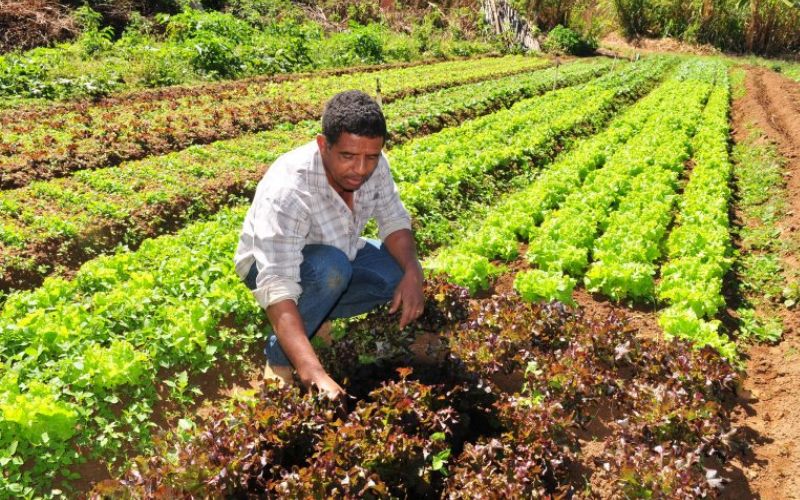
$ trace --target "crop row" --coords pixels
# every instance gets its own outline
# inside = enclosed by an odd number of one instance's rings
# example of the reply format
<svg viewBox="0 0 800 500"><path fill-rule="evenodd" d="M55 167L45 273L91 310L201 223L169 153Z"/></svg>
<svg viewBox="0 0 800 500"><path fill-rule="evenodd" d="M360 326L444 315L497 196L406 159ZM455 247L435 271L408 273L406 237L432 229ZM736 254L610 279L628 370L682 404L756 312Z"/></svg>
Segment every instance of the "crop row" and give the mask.
<svg viewBox="0 0 800 500"><path fill-rule="evenodd" d="M374 342L364 348L358 339L382 336L414 340L396 329L396 320L380 311L355 324L323 356L323 363L342 380L349 380L348 391L361 399L349 412L313 395L267 386L259 399L235 404L231 410L217 408L176 435L166 435L152 455L138 458L122 479L97 486L93 493L118 497L149 498L157 492L179 498L199 491L212 496L349 497L495 498L567 497L581 492L588 496L697 498L715 496L714 473L708 471L711 454L726 450L725 437L730 419L721 402L731 391L736 377L730 366L709 351L693 351L684 344L641 339L613 317L589 322L581 314L558 305L530 305L508 295L468 303L466 293L449 285L429 284L421 329L443 340L431 362L423 366L402 351L381 363L354 363L353 359L372 359L377 353ZM577 435L591 423L608 430L593 453L594 465L582 456ZM569 471L580 464L602 478L608 490L594 491ZM603 420L598 405L623 418Z"/></svg>
<svg viewBox="0 0 800 500"><path fill-rule="evenodd" d="M234 343L253 344L263 336L264 316L234 272L231 259L245 207L223 210L208 222L194 224L173 235L144 241L138 251L97 258L85 264L71 281L48 278L38 290L10 295L0 316L0 356L5 384L0 385L0 408L26 408L24 422L13 413L4 413L0 425L5 426L0 438L0 450L16 441L7 480L16 485L32 482L25 475L35 474L37 484L45 484L61 466L79 458L74 446L86 456L93 452L114 456L120 444L129 440L138 445L149 434L152 409L160 397L156 390L164 376L159 370L197 372L226 358ZM605 85L623 85L623 93L643 92L664 68L658 63L642 63L605 81ZM585 104L567 114L592 113L592 107ZM596 88L593 93L573 92L584 97L612 92ZM433 194L444 197L451 193L441 188ZM36 456L36 469L27 468ZM120 406L121 396L131 403ZM222 325L237 326L235 332ZM566 107L567 95L560 96ZM178 380L171 387L182 387Z"/></svg>
<svg viewBox="0 0 800 500"><path fill-rule="evenodd" d="M541 94L547 91L569 86L587 81L590 76L598 76L611 68L613 63L604 59L590 59L586 61L574 62L542 70L516 74L508 77L501 77L476 83L450 87L410 98L394 101L382 107L388 120L397 124L392 131L392 143L404 137L413 136L419 131L432 132L461 123L463 118L486 114L504 107L509 107L517 101Z"/></svg>
<svg viewBox="0 0 800 500"><path fill-rule="evenodd" d="M540 176L527 187L493 204L486 218L473 225L457 244L448 247L427 262L426 266L436 271L448 274L451 280L474 291L488 287L488 278L500 270L489 261L499 259L509 261L518 257L518 241L528 241L548 214L564 202L570 196L575 196L590 173L606 166L628 143L645 134L650 135L649 129L656 121L652 117L662 117L674 112L676 102L686 98L688 82L679 76L697 63L684 63L683 67L663 84L612 122L606 130L596 136L583 141L553 164L544 169ZM524 281L539 283L539 298L569 300L573 283L567 287L561 286L569 280L549 278L541 272L536 272ZM525 287L527 295L534 292L533 288Z"/></svg>
<svg viewBox="0 0 800 500"><path fill-rule="evenodd" d="M628 297L640 299L653 297L655 262L659 255L659 244L671 219L671 210L678 177L690 155L690 142L700 121L703 108L712 87L716 67L702 61L686 74L685 94L676 97L673 110L661 116L614 154L605 166L589 175L580 190L567 197L561 207L547 216L541 226L532 231L527 258L543 270L580 277L585 273L592 256L594 261L586 277L587 289L600 291L616 300Z"/></svg>
<svg viewBox="0 0 800 500"><path fill-rule="evenodd" d="M488 260L498 258L509 260L518 256L517 239L528 240L527 259L538 268L517 274L514 287L528 300L560 300L569 303L577 279L586 274L584 281L589 291L602 293L617 301L625 298L655 300L655 277L673 211L679 177L693 150L700 166L697 179L689 184L680 223L667 244L672 261L664 267L658 295L676 305L663 312L661 322L668 334L681 334L701 345L712 345L731 360L737 359L735 345L717 331L718 323L700 319L714 314L724 302L721 294L722 278L730 263L726 205L730 195L726 181L731 172L719 163L727 160L727 105L728 85L724 67L692 62L672 81L660 89L665 99L660 109L647 112L647 101L629 111L634 119L641 108L644 116L659 116L659 120L647 123L637 135L614 133L616 122L606 134L592 139L543 175L537 183L499 204L490 216L459 244L445 250L426 265L433 270L449 274L457 282L474 289L488 287L488 277L500 270ZM706 173L702 165L707 163L714 173ZM717 87L704 83L719 79ZM627 115L617 122L624 126ZM628 136L623 145L617 139ZM658 90L652 96L657 104Z"/></svg>
<svg viewBox="0 0 800 500"><path fill-rule="evenodd" d="M103 169L81 171L68 178L35 182L28 186L0 194L0 267L3 271L0 289L30 287L57 266L77 267L81 262L122 242L133 246L143 239L180 225L187 219L214 211L239 195L248 195L262 174L264 167L276 158L277 154L311 139L319 126L313 122L302 122L294 126L285 124L277 129L205 146L195 146L182 151ZM500 78L488 89L486 83L467 84L393 102L384 106L394 145L403 142L414 135L433 131L451 121L479 115L510 105L516 100L545 92L554 86L563 87L583 82L607 70L609 65L603 61L592 61Z"/></svg>
<svg viewBox="0 0 800 500"><path fill-rule="evenodd" d="M606 75L580 88L555 91L537 99L522 101L508 109L409 143L394 150L392 154L394 174L406 205L415 220L418 241L425 250L448 241L453 235L452 221L471 211L469 205L489 203L498 193L506 191L512 180L535 175L536 167L552 159L559 150L577 137L593 133L622 107L651 89L660 78L670 61L663 59L653 59L623 70Z"/></svg>
<svg viewBox="0 0 800 500"><path fill-rule="evenodd" d="M730 343L726 337L718 332L719 321L712 319L726 303L722 294L723 278L732 264L730 225L728 213L731 194L729 184L732 168L728 153L730 92L726 74L722 74L706 105L701 126L694 138L691 176L684 189L675 225L667 241L668 260L662 266L657 296L671 306L661 313L660 322L666 334L690 340L699 345L709 345L724 350Z"/></svg>
<svg viewBox="0 0 800 500"><path fill-rule="evenodd" d="M192 83L164 87L148 88L117 92L103 96L92 96L91 105L96 106L109 107L139 103L149 103L207 94L212 94L232 99L238 95L247 95L250 87L257 84L270 83L279 83L309 78L337 76L355 73L365 73L412 67L431 64L431 60L416 60L416 61L379 64L356 65L336 68L316 69L308 71L256 76L229 80ZM19 123L25 121L40 121L84 109L87 104L86 97L57 101L33 101L13 106L0 106L0 123Z"/></svg>
<svg viewBox="0 0 800 500"><path fill-rule="evenodd" d="M121 162L182 149L193 144L203 144L240 135L244 133L269 129L282 122L294 122L319 117L324 102L337 92L349 89L359 89L375 94L376 82L380 82L382 97L386 102L407 96L465 83L484 80L501 75L515 74L548 65L547 60L522 57L506 57L441 63L374 72L357 73L319 78L307 78L279 83L261 82L247 86L246 91L229 96L212 92L159 101L107 106L87 104L82 108L44 120L15 122L10 120L4 124L0 142L0 188L5 189L23 186L32 180L64 176L75 170L117 165Z"/></svg>

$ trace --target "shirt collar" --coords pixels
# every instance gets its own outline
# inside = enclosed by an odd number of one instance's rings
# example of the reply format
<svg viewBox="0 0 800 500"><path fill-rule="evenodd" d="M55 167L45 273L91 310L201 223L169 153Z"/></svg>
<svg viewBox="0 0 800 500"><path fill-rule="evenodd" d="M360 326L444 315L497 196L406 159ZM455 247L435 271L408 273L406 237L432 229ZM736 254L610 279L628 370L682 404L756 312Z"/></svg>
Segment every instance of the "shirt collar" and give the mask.
<svg viewBox="0 0 800 500"><path fill-rule="evenodd" d="M332 189L328 181L319 149L315 142L314 147L314 152L310 161L309 168L306 173L306 179L308 184L311 189L319 193L325 193Z"/></svg>

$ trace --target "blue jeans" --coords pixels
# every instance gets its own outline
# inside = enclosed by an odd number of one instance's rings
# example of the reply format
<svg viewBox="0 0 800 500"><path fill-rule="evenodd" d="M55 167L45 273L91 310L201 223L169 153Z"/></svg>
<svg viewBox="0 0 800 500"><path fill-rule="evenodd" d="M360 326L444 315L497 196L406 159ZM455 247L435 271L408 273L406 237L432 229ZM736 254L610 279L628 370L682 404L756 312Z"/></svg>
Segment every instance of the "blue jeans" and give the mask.
<svg viewBox="0 0 800 500"><path fill-rule="evenodd" d="M350 317L365 313L378 306L390 301L403 275L401 268L380 241L367 240L367 244L358 252L353 262L349 261L345 253L335 247L315 244L308 245L302 250L303 260L300 267L302 293L298 300L298 309L304 324L307 336L311 338L323 322L329 319ZM269 337L265 353L270 364L282 366L291 365L274 334ZM244 283L252 290L256 288L257 270L254 262Z"/></svg>

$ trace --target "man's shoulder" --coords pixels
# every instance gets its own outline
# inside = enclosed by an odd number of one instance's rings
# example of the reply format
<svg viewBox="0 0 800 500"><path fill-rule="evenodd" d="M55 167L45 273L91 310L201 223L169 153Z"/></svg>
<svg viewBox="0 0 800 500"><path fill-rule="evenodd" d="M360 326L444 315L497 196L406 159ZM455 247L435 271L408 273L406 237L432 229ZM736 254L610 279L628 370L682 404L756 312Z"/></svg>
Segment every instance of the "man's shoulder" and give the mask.
<svg viewBox="0 0 800 500"><path fill-rule="evenodd" d="M296 148L278 157L267 170L261 182L271 189L300 188L306 183L307 172L313 168L314 155L319 151L316 142L312 141Z"/></svg>

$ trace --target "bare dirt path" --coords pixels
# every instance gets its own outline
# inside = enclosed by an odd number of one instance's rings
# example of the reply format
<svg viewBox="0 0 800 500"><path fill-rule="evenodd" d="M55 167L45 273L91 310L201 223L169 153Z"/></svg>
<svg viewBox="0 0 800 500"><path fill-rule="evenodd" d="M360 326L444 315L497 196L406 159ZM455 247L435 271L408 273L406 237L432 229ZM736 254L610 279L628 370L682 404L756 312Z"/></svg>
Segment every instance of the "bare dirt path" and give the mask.
<svg viewBox="0 0 800 500"><path fill-rule="evenodd" d="M723 498L800 499L800 314L796 310L784 310L782 314L785 326L784 340L776 346L758 345L750 348L741 398L733 416L734 424L740 428L740 435L746 439L748 447L734 457L729 473L738 476L724 491ZM800 134L800 86L773 72L760 68L747 69L745 96L735 101L733 112L734 138L737 142L744 141L753 125L765 133L765 139L777 145L781 153L788 161L785 172L790 212L781 224L781 239L795 239L800 237ZM800 268L799 255L782 255L783 263L789 270Z"/></svg>

